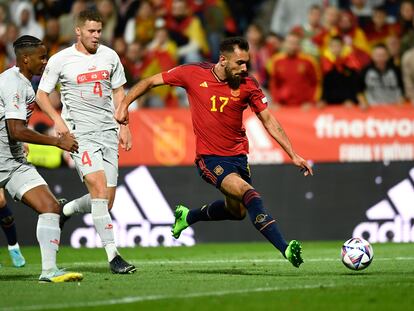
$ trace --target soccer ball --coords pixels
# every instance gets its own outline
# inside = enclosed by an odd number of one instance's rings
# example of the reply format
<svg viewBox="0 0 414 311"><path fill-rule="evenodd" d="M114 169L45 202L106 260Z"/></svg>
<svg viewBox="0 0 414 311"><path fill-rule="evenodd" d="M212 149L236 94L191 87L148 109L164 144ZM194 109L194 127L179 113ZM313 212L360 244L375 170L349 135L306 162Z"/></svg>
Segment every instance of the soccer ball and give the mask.
<svg viewBox="0 0 414 311"><path fill-rule="evenodd" d="M373 249L369 242L361 238L351 238L344 243L342 247L341 254L343 264L348 268L352 270L362 270L368 267L371 263L373 259Z"/></svg>

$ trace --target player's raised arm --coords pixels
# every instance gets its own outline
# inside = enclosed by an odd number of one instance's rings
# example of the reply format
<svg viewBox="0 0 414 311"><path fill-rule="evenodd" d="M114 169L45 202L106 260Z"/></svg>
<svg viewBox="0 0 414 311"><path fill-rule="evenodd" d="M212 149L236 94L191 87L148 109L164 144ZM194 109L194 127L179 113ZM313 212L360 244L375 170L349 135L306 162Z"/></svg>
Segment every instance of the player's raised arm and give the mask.
<svg viewBox="0 0 414 311"><path fill-rule="evenodd" d="M275 117L274 117L267 108L257 114L258 118L260 119L267 131L278 143L282 147L292 160L295 165L301 168L304 172L305 176L309 175L313 175L313 171L309 163L296 153L293 149L290 141L282 127Z"/></svg>
<svg viewBox="0 0 414 311"><path fill-rule="evenodd" d="M128 93L122 101L120 105L116 109L115 114L115 118L119 124L128 124L128 108L131 103L139 97L145 94L149 90L154 87L165 84L162 76L162 72L147 78L140 81L131 88Z"/></svg>

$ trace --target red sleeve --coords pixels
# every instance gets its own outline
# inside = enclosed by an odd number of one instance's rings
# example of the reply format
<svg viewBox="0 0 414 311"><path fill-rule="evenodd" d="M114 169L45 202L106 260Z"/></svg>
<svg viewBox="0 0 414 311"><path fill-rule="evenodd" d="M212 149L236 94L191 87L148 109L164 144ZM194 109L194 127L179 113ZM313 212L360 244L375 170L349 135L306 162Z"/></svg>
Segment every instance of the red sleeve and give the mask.
<svg viewBox="0 0 414 311"><path fill-rule="evenodd" d="M268 104L268 101L262 90L261 90L257 81L253 79L249 79L248 81L249 103L250 106L252 111L256 113L259 113L267 108Z"/></svg>
<svg viewBox="0 0 414 311"><path fill-rule="evenodd" d="M188 78L191 77L191 73L193 66L189 65L180 65L162 73L162 75L163 79L166 84L174 86L186 87L187 86Z"/></svg>

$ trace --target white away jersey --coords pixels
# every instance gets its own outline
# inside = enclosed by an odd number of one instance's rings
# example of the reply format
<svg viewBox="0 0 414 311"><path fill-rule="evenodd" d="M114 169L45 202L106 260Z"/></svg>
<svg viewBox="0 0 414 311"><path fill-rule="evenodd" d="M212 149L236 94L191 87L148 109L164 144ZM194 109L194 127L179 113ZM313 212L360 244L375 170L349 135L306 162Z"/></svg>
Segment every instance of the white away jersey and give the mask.
<svg viewBox="0 0 414 311"><path fill-rule="evenodd" d="M117 128L117 124L113 117L114 111L114 107L112 101L112 90L117 88L126 83L126 80L123 67L116 52L106 46L100 45L95 54L87 55L80 52L73 45L63 50L52 56L49 60L42 77L39 88L48 93L54 90L57 83L60 82L61 101L63 105L62 116L71 131L77 133L83 133L99 131Z"/></svg>
<svg viewBox="0 0 414 311"><path fill-rule="evenodd" d="M28 120L32 114L35 104L35 94L30 81L22 74L20 72L18 67L13 67L0 74L0 165L3 166L8 160L13 159L21 161L25 161L23 143L11 140L9 138L6 126L6 120L11 119ZM3 167L0 170L7 169Z"/></svg>

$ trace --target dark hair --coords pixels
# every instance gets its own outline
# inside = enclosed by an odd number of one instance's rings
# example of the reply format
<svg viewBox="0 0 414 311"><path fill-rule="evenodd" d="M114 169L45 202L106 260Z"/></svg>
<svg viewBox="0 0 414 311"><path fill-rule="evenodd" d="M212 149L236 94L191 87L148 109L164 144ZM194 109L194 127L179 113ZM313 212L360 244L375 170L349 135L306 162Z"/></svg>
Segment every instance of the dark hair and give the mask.
<svg viewBox="0 0 414 311"><path fill-rule="evenodd" d="M43 45L43 42L39 39L33 36L28 35L24 35L20 37L13 43L13 47L16 54L21 49L36 47Z"/></svg>
<svg viewBox="0 0 414 311"><path fill-rule="evenodd" d="M229 53L234 52L236 46L240 49L242 50L249 51L249 45L247 41L247 40L242 37L231 37L224 39L220 44L220 53L225 53L225 52Z"/></svg>
<svg viewBox="0 0 414 311"><path fill-rule="evenodd" d="M98 11L89 9L87 10L81 11L78 16L76 25L79 26L85 24L86 21L93 21L103 23L103 21L102 17Z"/></svg>

